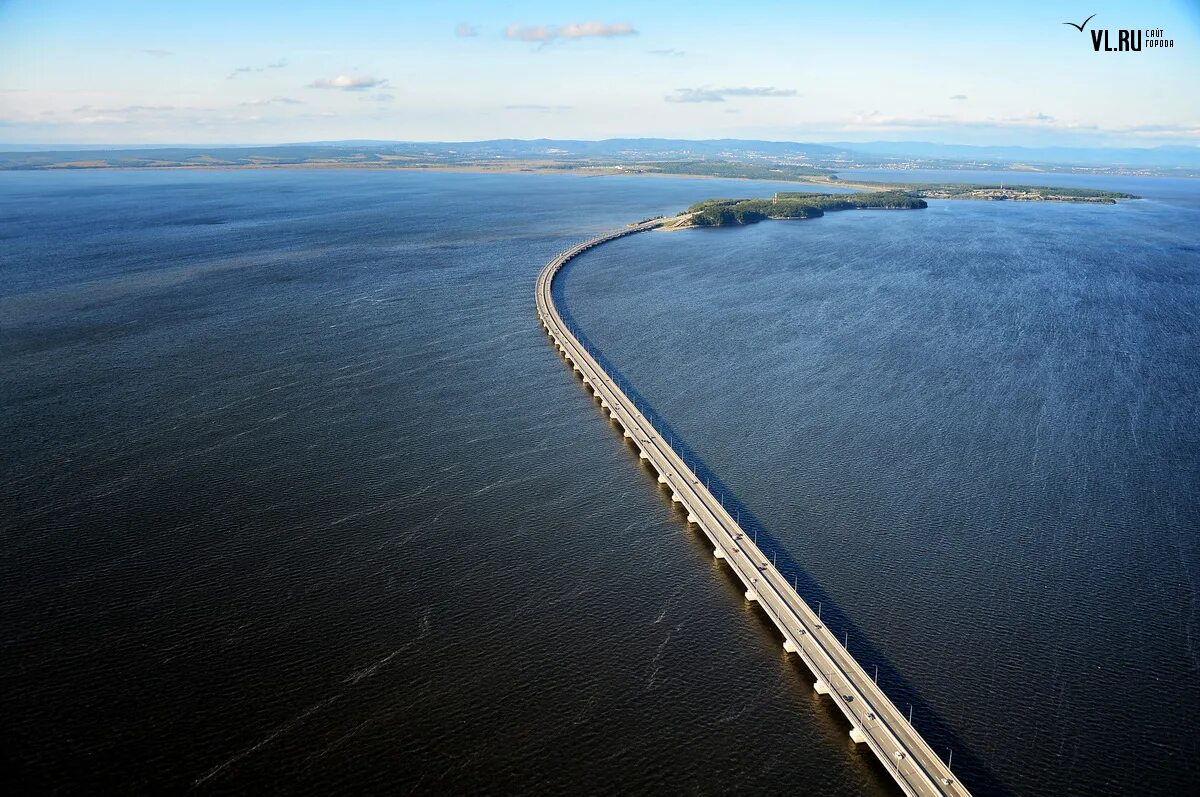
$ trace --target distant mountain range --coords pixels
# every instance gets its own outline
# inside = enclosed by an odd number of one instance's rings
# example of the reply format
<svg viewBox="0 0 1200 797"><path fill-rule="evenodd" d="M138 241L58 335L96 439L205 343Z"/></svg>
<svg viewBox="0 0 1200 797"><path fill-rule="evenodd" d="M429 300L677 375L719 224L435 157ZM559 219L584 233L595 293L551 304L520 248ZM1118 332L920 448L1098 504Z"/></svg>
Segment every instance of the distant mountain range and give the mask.
<svg viewBox="0 0 1200 797"><path fill-rule="evenodd" d="M1200 146L1165 146L1142 148L1092 148L959 145L904 141L840 143L836 146L862 153L903 157L925 157L963 160L1009 161L1015 163L1180 168L1200 168Z"/></svg>
<svg viewBox="0 0 1200 797"><path fill-rule="evenodd" d="M301 142L271 146L85 147L40 150L26 147L0 151L0 169L163 167L256 167L310 165L355 165L379 168L413 166L474 166L524 161L547 169L548 165L590 167L664 163L742 163L764 168L775 165L829 172L854 168L1017 169L1186 174L1200 173L1200 147L1168 146L1149 148L1096 148L977 146L899 141L812 143L734 139L694 140L653 138L626 138L595 141L559 139L503 139L469 142L420 142L361 140Z"/></svg>
<svg viewBox="0 0 1200 797"><path fill-rule="evenodd" d="M780 157L832 156L849 151L847 145L729 139L695 140L652 138L618 138L593 141L560 139L501 139L472 142L430 142L344 141L310 142L315 145L356 147L367 146L399 147L406 150L431 152L453 150L465 155L563 159L584 158L643 160L649 158L720 158L732 155L754 155ZM304 143L287 146L308 146Z"/></svg>
<svg viewBox="0 0 1200 797"><path fill-rule="evenodd" d="M1167 146L1148 148L1091 148L954 145L915 141L809 143L744 139L691 140L652 138L622 138L593 141L544 139L501 139L471 142L327 141L283 146L312 146L356 147L367 146L401 147L414 152L453 149L464 155L562 159L587 158L642 160L649 158L728 158L761 157L822 159L843 158L859 160L865 155L883 156L888 159L920 159L1074 165L1146 166L1164 168L1200 168L1200 146Z"/></svg>

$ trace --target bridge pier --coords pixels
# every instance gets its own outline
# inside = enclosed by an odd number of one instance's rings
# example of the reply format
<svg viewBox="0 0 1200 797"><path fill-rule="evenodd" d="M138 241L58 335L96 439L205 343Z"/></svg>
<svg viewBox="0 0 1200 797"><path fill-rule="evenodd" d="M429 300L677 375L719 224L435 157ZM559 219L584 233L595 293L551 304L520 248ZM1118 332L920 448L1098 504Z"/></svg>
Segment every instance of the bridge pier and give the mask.
<svg viewBox="0 0 1200 797"><path fill-rule="evenodd" d="M699 520L697 516L689 512L687 519L688 524L698 524Z"/></svg>
<svg viewBox="0 0 1200 797"><path fill-rule="evenodd" d="M657 479L658 483L663 484L667 484L668 480L665 475L659 474Z"/></svg>
<svg viewBox="0 0 1200 797"><path fill-rule="evenodd" d="M650 458L649 454L645 451L643 449L640 453L640 459L647 460L651 459Z"/></svg>
<svg viewBox="0 0 1200 797"><path fill-rule="evenodd" d="M720 547L715 547L713 553L714 558L719 560L723 560L727 558L725 552Z"/></svg>
<svg viewBox="0 0 1200 797"><path fill-rule="evenodd" d="M785 638L783 646L784 651L790 654L794 654L799 652L797 647L790 638Z"/></svg>
<svg viewBox="0 0 1200 797"><path fill-rule="evenodd" d="M822 680L819 677L814 684L814 691L821 695L828 695L831 691L826 683Z"/></svg>
<svg viewBox="0 0 1200 797"><path fill-rule="evenodd" d="M756 591L751 589L747 589L745 593L745 597L747 601L754 602L759 602L759 596Z"/></svg>
<svg viewBox="0 0 1200 797"><path fill-rule="evenodd" d="M849 733L851 740L858 744L866 743L867 739L860 729L854 726Z"/></svg>

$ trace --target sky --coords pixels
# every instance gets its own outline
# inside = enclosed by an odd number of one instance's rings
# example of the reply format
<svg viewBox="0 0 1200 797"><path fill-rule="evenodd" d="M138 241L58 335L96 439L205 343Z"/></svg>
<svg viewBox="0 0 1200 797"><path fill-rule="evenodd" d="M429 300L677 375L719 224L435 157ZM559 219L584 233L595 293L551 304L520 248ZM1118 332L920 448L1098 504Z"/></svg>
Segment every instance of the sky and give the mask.
<svg viewBox="0 0 1200 797"><path fill-rule="evenodd" d="M1023 146L1119 146L1200 145L1200 0L989 2L808 2L570 2L333 2L249 0L0 0L0 145L264 144L345 139L460 141L499 138L754 138L795 141L906 141ZM1174 47L1095 53L1090 31L1123 29L1161 29ZM1065 25L1094 15L1083 32Z"/></svg>

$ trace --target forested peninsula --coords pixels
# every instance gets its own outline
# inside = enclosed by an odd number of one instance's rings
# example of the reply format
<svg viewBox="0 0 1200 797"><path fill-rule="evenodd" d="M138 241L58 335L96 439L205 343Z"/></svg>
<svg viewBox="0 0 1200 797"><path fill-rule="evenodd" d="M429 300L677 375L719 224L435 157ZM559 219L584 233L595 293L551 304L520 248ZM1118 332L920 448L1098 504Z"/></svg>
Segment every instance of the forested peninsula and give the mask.
<svg viewBox="0 0 1200 797"><path fill-rule="evenodd" d="M897 191L881 191L844 194L781 192L768 199L716 199L703 201L687 208L691 226L728 226L750 224L766 219L802 219L822 216L827 211L874 208L893 209L919 209L927 207L925 200Z"/></svg>
<svg viewBox="0 0 1200 797"><path fill-rule="evenodd" d="M838 194L807 192L780 192L767 199L710 199L692 205L680 217L680 226L719 227L751 224L767 219L804 219L822 216L825 212L858 209L923 209L927 207L926 199L959 199L1028 201L1078 202L1113 205L1118 199L1137 199L1133 194L1090 189L1046 187L960 184L922 184L902 187L888 186L883 190Z"/></svg>

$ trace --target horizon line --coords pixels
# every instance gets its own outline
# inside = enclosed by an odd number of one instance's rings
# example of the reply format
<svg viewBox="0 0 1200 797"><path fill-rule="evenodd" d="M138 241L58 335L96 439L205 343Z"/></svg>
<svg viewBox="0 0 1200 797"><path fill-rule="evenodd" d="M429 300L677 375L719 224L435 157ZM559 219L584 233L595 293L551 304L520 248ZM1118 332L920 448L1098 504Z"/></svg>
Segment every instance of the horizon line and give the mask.
<svg viewBox="0 0 1200 797"><path fill-rule="evenodd" d="M510 137L478 139L320 139L266 143L191 143L169 142L134 143L36 143L0 142L0 151L46 152L80 150L119 150L209 148L264 148L323 145L388 144L483 144L495 142L562 142L603 143L613 141L665 141L687 143L708 143L731 142L832 146L845 146L883 144L918 144L979 150L998 148L1033 151L1050 150L1072 150L1095 151L1183 149L1200 150L1200 143L1182 143L1147 145L1079 145L1057 144L1038 145L993 143L987 144L966 144L924 139L876 138L857 141L844 139L828 140L805 140L762 138L681 138L643 135L596 138L543 137L529 138ZM8 150L9 146L19 150Z"/></svg>

